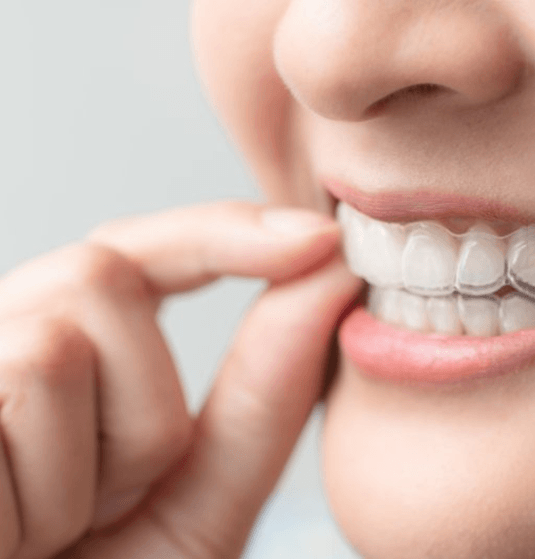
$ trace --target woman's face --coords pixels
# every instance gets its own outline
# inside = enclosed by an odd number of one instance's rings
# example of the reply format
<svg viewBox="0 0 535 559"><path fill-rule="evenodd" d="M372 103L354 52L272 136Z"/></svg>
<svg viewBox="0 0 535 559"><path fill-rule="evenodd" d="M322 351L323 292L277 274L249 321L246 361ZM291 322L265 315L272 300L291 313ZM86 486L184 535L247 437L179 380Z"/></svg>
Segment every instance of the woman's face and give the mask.
<svg viewBox="0 0 535 559"><path fill-rule="evenodd" d="M524 266L515 277L518 286L529 289L531 263L530 230L525 230L515 255L499 237L535 220L535 78L530 3L478 0L196 0L193 7L193 43L200 74L218 113L272 202L314 207L331 213L338 198L377 221L390 222L433 221L429 226L397 228L371 221L375 234L366 265L385 278L383 253L400 259L403 285L410 275L421 292L404 299L396 289L389 307L380 298L378 320L358 310L344 323L340 336L343 359L327 403L324 443L325 480L333 512L349 540L368 559L522 559L535 556L535 365L535 334L528 330L500 336L500 331L530 322L535 313L529 300L499 289L504 278L487 278L497 266ZM471 284L477 297L447 295L451 290L440 283L453 265L456 292ZM360 239L362 218L352 217L348 236ZM464 232L480 220L488 236ZM470 276L467 284L459 281L460 273Z"/></svg>

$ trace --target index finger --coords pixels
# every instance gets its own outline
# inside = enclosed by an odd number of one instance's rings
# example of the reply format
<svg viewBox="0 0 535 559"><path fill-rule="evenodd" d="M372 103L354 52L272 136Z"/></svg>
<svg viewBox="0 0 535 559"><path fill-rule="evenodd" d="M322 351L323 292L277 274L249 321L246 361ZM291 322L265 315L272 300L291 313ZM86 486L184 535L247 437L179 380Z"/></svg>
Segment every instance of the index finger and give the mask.
<svg viewBox="0 0 535 559"><path fill-rule="evenodd" d="M332 254L339 242L339 231L337 223L327 216L306 209L271 208L248 202L225 201L201 206L184 207L153 215L115 220L97 228L88 235L88 240L113 248L139 265L147 279L161 296L199 287L224 275L265 278L276 282L304 272L319 264Z"/></svg>

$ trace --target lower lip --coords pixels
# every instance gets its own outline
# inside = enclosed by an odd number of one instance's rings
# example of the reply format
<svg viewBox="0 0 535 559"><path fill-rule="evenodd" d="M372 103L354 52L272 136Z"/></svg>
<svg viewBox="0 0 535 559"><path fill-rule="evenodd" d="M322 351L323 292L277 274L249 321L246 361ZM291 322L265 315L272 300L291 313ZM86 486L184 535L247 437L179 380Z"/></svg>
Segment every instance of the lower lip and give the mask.
<svg viewBox="0 0 535 559"><path fill-rule="evenodd" d="M357 368L366 375L394 382L408 382L441 384L457 382L473 378L492 377L523 370L535 362L535 330L526 330L494 337L445 336L436 334L424 334L396 328L377 320L362 307L358 307L344 319L339 332L340 345L344 353Z"/></svg>

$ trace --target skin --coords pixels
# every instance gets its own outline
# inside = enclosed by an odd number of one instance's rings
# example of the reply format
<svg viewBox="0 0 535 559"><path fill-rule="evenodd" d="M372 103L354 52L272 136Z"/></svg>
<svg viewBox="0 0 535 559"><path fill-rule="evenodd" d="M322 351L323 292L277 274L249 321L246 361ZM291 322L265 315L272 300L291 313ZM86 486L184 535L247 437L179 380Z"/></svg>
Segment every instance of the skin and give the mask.
<svg viewBox="0 0 535 559"><path fill-rule="evenodd" d="M250 203L223 203L107 223L79 242L21 266L0 280L0 559L156 557L238 558L256 515L270 493L321 390L335 324L360 285L340 260L338 227L327 215L333 208L319 181L324 173L344 178L366 191L426 189L496 198L535 216L533 144L535 125L533 11L527 2L392 0L386 3L346 0L196 0L192 6L192 40L201 80L219 116L246 157L271 205L304 206L273 215ZM371 380L343 359L327 402L324 451L325 479L333 511L350 542L368 559L521 559L535 556L534 369L497 379L441 388L400 386ZM175 368L155 318L165 296L193 289L228 274L268 278L270 284L247 315L199 417L189 416ZM439 84L439 94L420 89L407 96L403 89L429 83Z"/></svg>
<svg viewBox="0 0 535 559"><path fill-rule="evenodd" d="M320 180L325 176L343 179L366 193L428 191L481 197L508 204L535 221L535 191L533 187L535 134L535 5L531 0L457 1L392 0L385 3L362 0L275 0L260 3L249 0L198 0L194 3L192 29L194 50L206 92L239 149L244 153L261 187L271 201L332 211ZM370 379L343 358L327 403L323 450L325 481L332 510L347 538L366 559L521 559L535 557L535 476L533 465L535 458L535 367L496 379L438 388L397 385ZM431 83L440 87L431 92L418 86ZM416 86L410 95L405 88Z"/></svg>
<svg viewBox="0 0 535 559"><path fill-rule="evenodd" d="M0 460L0 559L56 558L238 557L262 504L271 491L322 388L323 374L335 321L355 291L357 281L348 274L339 254L339 229L331 219L303 209L266 214L262 207L248 203L225 203L173 210L165 214L127 219L103 225L81 242L28 263L4 277L0 285L0 415L4 445ZM175 366L154 318L165 296L201 286L223 275L266 277L270 285L249 311L198 418L188 415Z"/></svg>

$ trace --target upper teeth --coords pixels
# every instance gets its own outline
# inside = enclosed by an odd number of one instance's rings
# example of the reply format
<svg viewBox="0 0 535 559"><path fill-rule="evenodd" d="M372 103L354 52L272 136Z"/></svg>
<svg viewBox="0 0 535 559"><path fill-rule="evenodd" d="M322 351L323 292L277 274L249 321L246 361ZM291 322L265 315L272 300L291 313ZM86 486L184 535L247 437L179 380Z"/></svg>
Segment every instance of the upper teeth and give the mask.
<svg viewBox="0 0 535 559"><path fill-rule="evenodd" d="M462 235L454 234L440 224L433 222L419 222L406 225L381 222L370 218L344 203L339 203L337 213L343 229L346 258L352 271L374 285L382 287L403 287L411 293L428 296L444 296L456 291L465 295L488 295L509 284L531 297L535 296L535 226L522 227L512 234L501 238L486 223L478 223Z"/></svg>

